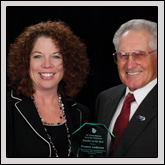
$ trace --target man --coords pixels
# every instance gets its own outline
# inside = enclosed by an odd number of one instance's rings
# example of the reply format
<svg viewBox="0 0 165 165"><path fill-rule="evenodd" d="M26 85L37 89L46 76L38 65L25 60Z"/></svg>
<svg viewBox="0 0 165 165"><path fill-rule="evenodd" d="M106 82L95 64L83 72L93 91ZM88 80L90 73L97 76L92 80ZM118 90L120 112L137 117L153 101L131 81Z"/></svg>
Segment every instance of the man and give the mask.
<svg viewBox="0 0 165 165"><path fill-rule="evenodd" d="M153 22L147 20L141 19L135 19L130 21L129 21L122 25L115 34L113 41L116 51L113 55L118 68L119 76L123 84L109 89L104 91L100 93L96 101L96 108L97 122L105 124L114 135L115 137L111 142L109 151L110 157L158 157L158 139L157 135L158 131L157 108L157 24ZM129 92L129 96L132 100L128 103L125 98Z"/></svg>

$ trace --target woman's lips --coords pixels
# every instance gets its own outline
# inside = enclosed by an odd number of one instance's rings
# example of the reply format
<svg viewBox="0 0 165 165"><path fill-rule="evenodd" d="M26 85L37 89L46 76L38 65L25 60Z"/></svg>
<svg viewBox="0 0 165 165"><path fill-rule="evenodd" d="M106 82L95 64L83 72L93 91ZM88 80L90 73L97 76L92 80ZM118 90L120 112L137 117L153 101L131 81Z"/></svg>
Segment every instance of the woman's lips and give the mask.
<svg viewBox="0 0 165 165"><path fill-rule="evenodd" d="M56 73L40 73L41 76L46 77L50 77L54 75Z"/></svg>
<svg viewBox="0 0 165 165"><path fill-rule="evenodd" d="M54 75L56 73L39 73L41 77L41 78L46 80L51 79Z"/></svg>

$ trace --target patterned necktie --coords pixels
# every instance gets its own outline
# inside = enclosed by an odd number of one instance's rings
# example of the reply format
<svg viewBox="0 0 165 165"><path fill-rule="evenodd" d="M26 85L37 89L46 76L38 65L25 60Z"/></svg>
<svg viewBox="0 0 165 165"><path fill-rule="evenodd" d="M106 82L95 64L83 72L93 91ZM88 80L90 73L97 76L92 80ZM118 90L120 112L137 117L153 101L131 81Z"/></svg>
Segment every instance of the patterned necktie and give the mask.
<svg viewBox="0 0 165 165"><path fill-rule="evenodd" d="M129 119L130 112L130 108L131 102L135 101L134 95L130 93L128 93L125 99L121 112L116 121L114 127L113 131L114 137L115 135L114 141L111 142L110 151L109 150L110 157L113 157L115 151L120 138L126 127L128 123Z"/></svg>

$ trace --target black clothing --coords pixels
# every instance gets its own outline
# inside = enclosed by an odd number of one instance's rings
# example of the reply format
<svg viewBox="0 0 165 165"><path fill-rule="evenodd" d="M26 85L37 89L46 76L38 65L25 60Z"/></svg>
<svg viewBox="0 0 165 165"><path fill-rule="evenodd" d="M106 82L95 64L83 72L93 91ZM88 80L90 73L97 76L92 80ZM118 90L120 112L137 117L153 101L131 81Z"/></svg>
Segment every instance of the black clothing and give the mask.
<svg viewBox="0 0 165 165"><path fill-rule="evenodd" d="M129 122L120 139L118 145L114 154L114 157L125 157L129 158L134 157L147 157L145 158L154 157L158 157L158 116L157 93L157 85L155 85L153 89L147 95L139 106ZM96 103L96 114L97 122L99 123L103 123L108 128L118 105L118 104L125 93L126 89L126 87L123 83L122 85L117 86L104 91L99 94ZM145 117L145 121L142 121L137 118L139 115Z"/></svg>
<svg viewBox="0 0 165 165"><path fill-rule="evenodd" d="M7 157L24 158L42 158L51 157L53 151L50 144L49 140L45 131L43 125L36 109L34 105L33 101L30 97L22 96L18 96L12 91L7 93L7 114L6 112L7 118L7 128L6 126L7 132L6 136L7 144ZM74 101L67 101L63 99L62 100L65 108L65 112L67 120L67 124L69 128L70 135L77 129L85 122L90 122L90 114L88 108ZM62 144L63 137L61 138L61 142ZM64 132L65 135L65 129L63 132ZM66 141L65 137L64 138ZM61 155L64 156L66 155Z"/></svg>

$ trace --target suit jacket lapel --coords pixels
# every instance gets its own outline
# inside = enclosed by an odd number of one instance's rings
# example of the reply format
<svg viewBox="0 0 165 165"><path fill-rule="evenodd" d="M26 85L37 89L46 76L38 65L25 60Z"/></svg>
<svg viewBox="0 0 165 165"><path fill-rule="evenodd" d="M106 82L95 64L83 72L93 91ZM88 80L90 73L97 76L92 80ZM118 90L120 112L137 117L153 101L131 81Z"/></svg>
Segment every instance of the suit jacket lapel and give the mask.
<svg viewBox="0 0 165 165"><path fill-rule="evenodd" d="M115 153L114 158L115 156L116 155L120 155L122 158L126 152L129 148L134 142L149 123L152 119L154 117L157 115L157 108L155 108L157 105L157 84L143 101L136 111L132 118L128 124L118 144L118 146ZM146 119L143 121L141 121L136 117L140 115L140 116L144 116Z"/></svg>
<svg viewBox="0 0 165 165"><path fill-rule="evenodd" d="M70 134L72 132L74 128L73 129L73 125L71 121L72 121L71 117L69 113L70 113L70 109L71 105L66 103L66 101L64 100L61 101L64 103L65 113L67 121L67 122L69 129Z"/></svg>
<svg viewBox="0 0 165 165"><path fill-rule="evenodd" d="M118 98L115 99L117 100L113 100L110 102L109 103L107 107L108 109L105 111L109 113L104 113L103 116L101 123L105 123L105 125L108 129L110 124L110 123L115 112L118 105L118 102L121 100Z"/></svg>
<svg viewBox="0 0 165 165"><path fill-rule="evenodd" d="M32 99L28 97L23 97L21 102L20 100L20 102L16 104L16 107L19 112L27 123L33 130L33 131L39 135L40 135L44 138L48 140L47 136L43 127L41 120L35 107Z"/></svg>
<svg viewBox="0 0 165 165"><path fill-rule="evenodd" d="M18 111L22 116L27 123L33 130L35 132L40 135L45 139L48 140L47 136L43 127L42 123L35 106L34 105L33 100L29 97L23 96L22 98L18 98L19 100L21 99L15 106ZM80 126L80 122L81 114L80 114L81 112L77 110L76 105L75 103L75 106L71 106L74 105L74 102L67 102L67 101L63 99L62 101L63 101L65 108L65 112L67 119L67 123L70 130L70 133L74 132L74 131L78 128L74 126L79 126ZM74 122L74 125L73 124Z"/></svg>
<svg viewBox="0 0 165 165"><path fill-rule="evenodd" d="M65 108L65 112L67 120L67 122L69 129L71 135L73 131L74 132L78 127L76 126L80 126L81 120L81 112L77 110L76 106L77 107L75 102L73 101L69 102L71 101L67 101L63 99L62 101L63 101ZM73 124L74 122L74 126Z"/></svg>
<svg viewBox="0 0 165 165"><path fill-rule="evenodd" d="M105 110L105 113L103 113L104 117L103 116L104 120L105 121L101 121L106 124L105 125L108 129L110 124L110 123L114 115L114 114L116 111L118 104L125 93L125 90L126 88L124 84L121 89L120 87L120 90L115 92L114 94L110 96L108 103Z"/></svg>

